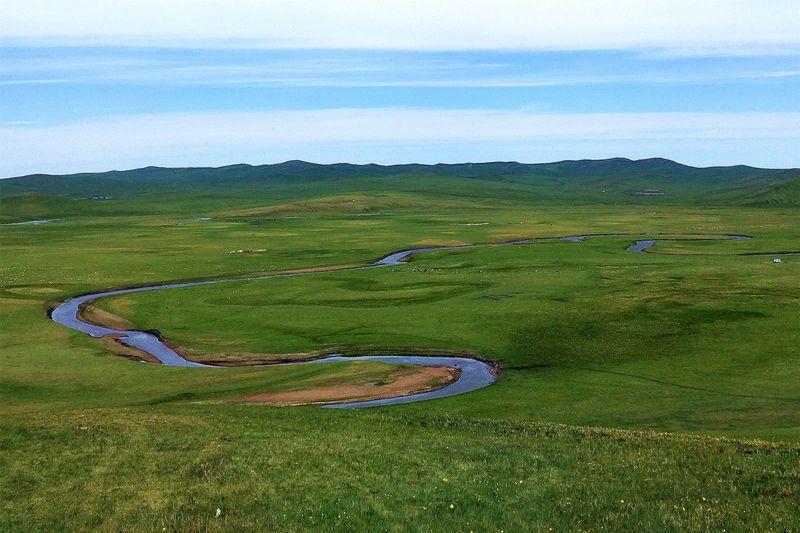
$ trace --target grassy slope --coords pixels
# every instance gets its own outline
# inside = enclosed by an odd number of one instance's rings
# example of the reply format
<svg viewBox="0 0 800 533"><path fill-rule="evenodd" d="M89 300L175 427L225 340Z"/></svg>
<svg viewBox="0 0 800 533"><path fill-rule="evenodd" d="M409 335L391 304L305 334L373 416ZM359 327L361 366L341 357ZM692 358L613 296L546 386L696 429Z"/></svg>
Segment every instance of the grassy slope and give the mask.
<svg viewBox="0 0 800 533"><path fill-rule="evenodd" d="M712 379L725 392L786 392L796 378L796 349L778 347L796 330L796 265L790 260L776 270L764 270L765 258L633 256L619 252L620 240L432 255L397 271L326 274L298 282L228 285L222 295L161 293L173 319L156 325L197 348L229 348L218 327L228 295L251 297L250 309L269 304L296 318L312 310L305 303L292 310L285 300L325 296L328 311L345 321L361 315L374 321L357 334L339 329L324 342L384 344L388 318L416 343L464 341L467 347L525 364L532 357L550 357L553 369L509 371L497 385L479 393L428 404L358 412L223 405L216 401L244 393L347 380L348 364L322 368L244 368L208 372L141 365L109 355L100 342L61 328L44 317L44 303L96 288L168 279L234 274L371 260L388 250L425 242L492 241L518 236L611 231L743 232L757 234L759 240L708 244L676 244L681 251L707 246L719 254L791 247L797 240L797 211L784 209L548 205L551 200L515 183L431 182L421 180L393 188L376 181L353 205L342 201L355 184L302 185L259 191L162 195L107 202L111 215L77 213L50 225L1 227L0 362L0 528L14 530L37 528L186 529L259 527L269 529L402 527L412 521L422 528L524 527L797 528L798 448L792 444L740 444L708 438L548 426L548 421L797 439L796 404L650 386L638 379L579 370L565 352L611 369L707 386ZM295 341L314 349L314 323L301 320L292 337L273 330L237 331L235 350L266 349ZM656 327L673 354L636 357L648 345L628 333ZM144 300L116 310L156 324L164 308ZM368 302L389 303L402 295L415 301L395 315ZM414 305L441 321L438 334L414 318ZM507 319L511 301L522 304L517 334ZM267 254L229 255L227 249L268 248ZM178 314L175 299L198 306L195 314ZM641 300L631 296L628 282L645 282ZM453 309L484 322L453 321ZM250 325L257 328L276 313L262 313ZM218 320L205 336L192 334L210 321ZM736 349L735 354L716 351L714 341ZM603 292L599 301L585 294L599 285ZM684 325L699 321L699 331L680 332ZM669 302L667 321L659 312L661 301ZM724 320L700 320L720 310ZM620 323L615 305L628 310ZM769 349L760 346L767 328ZM582 340L570 346L568 334ZM387 369L370 367L377 377Z"/></svg>
<svg viewBox="0 0 800 533"><path fill-rule="evenodd" d="M744 187L722 192L716 195L716 199L721 202L755 206L773 206L800 207L800 176L773 183Z"/></svg>

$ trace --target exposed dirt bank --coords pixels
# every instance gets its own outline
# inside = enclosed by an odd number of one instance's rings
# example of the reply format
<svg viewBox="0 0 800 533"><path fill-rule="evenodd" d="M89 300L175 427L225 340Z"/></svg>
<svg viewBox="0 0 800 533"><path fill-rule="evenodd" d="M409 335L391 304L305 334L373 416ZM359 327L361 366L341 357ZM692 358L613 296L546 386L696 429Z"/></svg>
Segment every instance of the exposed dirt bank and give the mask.
<svg viewBox="0 0 800 533"><path fill-rule="evenodd" d="M296 405L360 401L399 397L438 389L458 379L461 370L448 367L401 367L389 374L389 381L384 383L348 383L291 391L271 392L261 393L231 400L232 402L247 403L260 403L276 405Z"/></svg>
<svg viewBox="0 0 800 533"><path fill-rule="evenodd" d="M133 330L136 326L128 320L115 314L94 306L94 302L88 302L79 306L79 318L84 321L101 326L119 330Z"/></svg>
<svg viewBox="0 0 800 533"><path fill-rule="evenodd" d="M143 350L139 350L122 344L118 339L121 335L108 335L101 338L106 347L115 354L123 357L137 361L142 361L157 364L162 364L159 360Z"/></svg>

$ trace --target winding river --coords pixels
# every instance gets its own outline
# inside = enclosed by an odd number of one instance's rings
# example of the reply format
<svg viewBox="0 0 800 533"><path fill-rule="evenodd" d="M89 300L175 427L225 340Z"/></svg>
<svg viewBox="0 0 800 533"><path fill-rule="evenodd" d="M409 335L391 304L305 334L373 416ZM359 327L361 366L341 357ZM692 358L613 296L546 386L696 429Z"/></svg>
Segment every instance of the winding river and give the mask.
<svg viewBox="0 0 800 533"><path fill-rule="evenodd" d="M115 329L86 322L80 318L80 307L102 298L132 293L175 288L190 287L238 281L277 278L309 275L320 272L299 272L246 277L160 284L104 291L79 296L63 302L52 311L51 318L56 322L97 338L113 335L123 344L149 354L165 365L187 367L211 367L184 358L153 334L144 331ZM404 396L373 400L326 404L330 408L351 408L398 404L451 396L468 392L490 385L496 380L497 370L488 363L473 358L394 355L370 355L366 356L332 356L314 360L281 364L317 364L341 361L378 361L393 364L407 364L425 366L445 366L461 369L459 378L438 389ZM409 249L392 253L370 264L338 269L332 271L358 270L403 265L412 255L441 250L532 244L537 242L560 241L580 242L588 238L609 237L630 237L625 234L584 234L579 235L545 238L535 238L488 244L474 244L435 246ZM643 252L669 236L659 236L645 240L637 240L626 249L630 252ZM751 237L743 235L693 235L681 234L678 238L746 239Z"/></svg>

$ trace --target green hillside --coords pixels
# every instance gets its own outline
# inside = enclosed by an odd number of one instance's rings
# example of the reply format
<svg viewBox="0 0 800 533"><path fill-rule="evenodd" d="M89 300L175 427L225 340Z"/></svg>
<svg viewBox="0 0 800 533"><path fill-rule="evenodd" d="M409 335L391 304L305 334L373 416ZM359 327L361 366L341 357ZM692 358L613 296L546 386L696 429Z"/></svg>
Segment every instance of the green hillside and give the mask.
<svg viewBox="0 0 800 533"><path fill-rule="evenodd" d="M518 192L530 195L530 200L539 202L568 201L599 203L636 203L645 202L702 204L725 203L746 203L763 188L766 200L755 200L764 205L794 205L796 188L781 186L785 182L800 178L800 169L763 169L745 166L696 168L665 159L630 160L623 157L603 160L582 160L537 164L501 162L424 165L420 164L392 165L317 164L300 161L289 161L279 164L254 166L242 164L215 168L171 168L149 167L131 170L56 176L39 174L0 180L0 197L33 193L59 195L81 198L104 197L126 197L138 194L205 190L240 189L267 194L264 189L324 182L333 192L358 191L367 188L402 190L418 190L425 187L465 187L467 180L511 185Z"/></svg>
<svg viewBox="0 0 800 533"><path fill-rule="evenodd" d="M716 198L721 203L728 203L751 206L767 206L800 207L800 177L790 173L791 177L782 180L763 184L751 185L719 193Z"/></svg>
<svg viewBox="0 0 800 533"><path fill-rule="evenodd" d="M26 193L12 196L0 197L0 223L13 223L65 217L86 216L92 216L113 213L119 215L124 213L124 209L120 211L119 206L112 206L102 202L38 193Z"/></svg>

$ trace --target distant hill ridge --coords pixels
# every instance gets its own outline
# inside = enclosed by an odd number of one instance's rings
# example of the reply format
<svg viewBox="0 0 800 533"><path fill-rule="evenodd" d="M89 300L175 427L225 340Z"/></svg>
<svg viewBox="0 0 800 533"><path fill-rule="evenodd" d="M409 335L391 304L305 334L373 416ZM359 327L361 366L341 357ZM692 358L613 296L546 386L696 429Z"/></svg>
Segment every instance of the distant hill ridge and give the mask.
<svg viewBox="0 0 800 533"><path fill-rule="evenodd" d="M744 172L762 172L775 173L794 169L768 169L743 165L700 167L694 167L663 158L651 158L635 160L619 157L605 159L591 159L567 160L545 163L522 163L515 161L505 161L425 164L413 163L384 165L372 163L365 164L343 163L322 164L299 160L290 160L273 164L254 165L243 163L214 167L168 167L150 166L126 170L117 170L89 173L57 174L32 174L9 178L5 180L20 180L41 177L78 177L89 176L98 177L156 175L164 176L189 172L201 175L208 173L217 173L222 177L227 174L265 171L271 173L313 171L325 169L333 171L372 171L380 173L402 173L410 171L439 170L459 171L526 172L538 171L553 172L568 172L573 171L598 173L635 171L666 172L698 172L717 170L734 170Z"/></svg>
<svg viewBox="0 0 800 533"><path fill-rule="evenodd" d="M694 167L663 158L640 159L612 158L597 160L569 160L547 163L520 163L515 161L447 164L401 164L391 165L342 163L320 164L297 160L261 165L237 164L218 167L196 167L172 168L152 166L130 170L62 175L34 174L0 180L0 196L34 193L78 197L90 197L96 195L119 195L164 190L203 189L262 186L266 185L369 178L444 177L506 181L567 192L574 186L596 188L599 193L614 190L632 194L638 189L667 189L666 196L682 191L735 203L740 200L771 205L797 205L795 180L800 180L800 169L768 169L739 165L734 166Z"/></svg>

